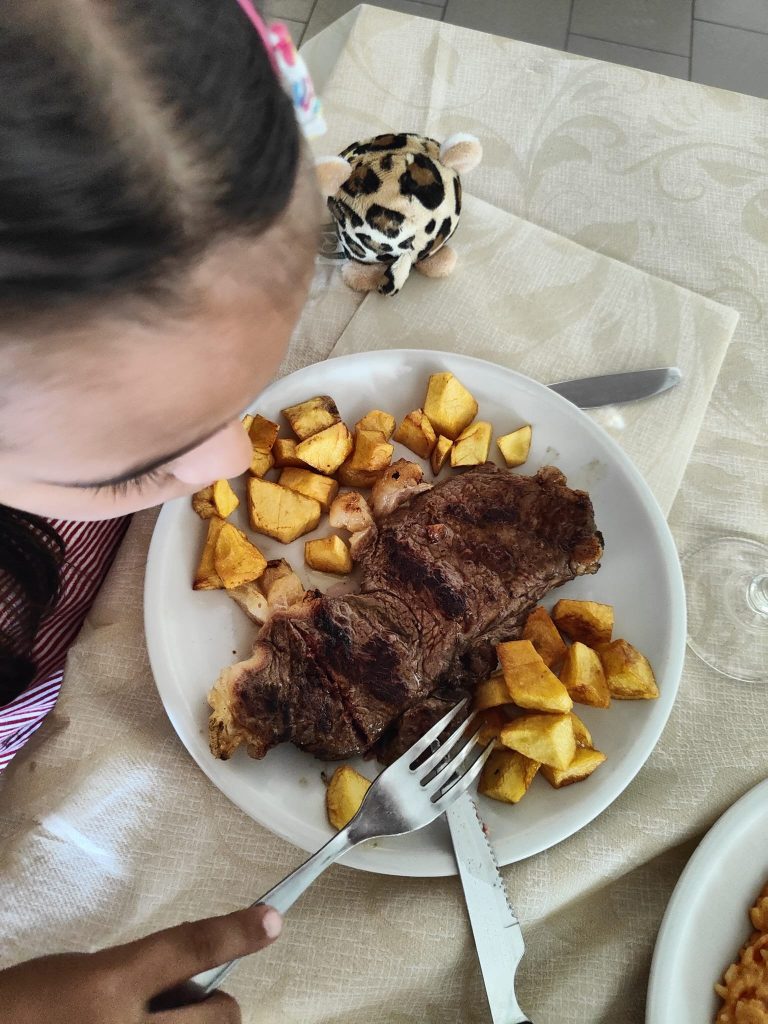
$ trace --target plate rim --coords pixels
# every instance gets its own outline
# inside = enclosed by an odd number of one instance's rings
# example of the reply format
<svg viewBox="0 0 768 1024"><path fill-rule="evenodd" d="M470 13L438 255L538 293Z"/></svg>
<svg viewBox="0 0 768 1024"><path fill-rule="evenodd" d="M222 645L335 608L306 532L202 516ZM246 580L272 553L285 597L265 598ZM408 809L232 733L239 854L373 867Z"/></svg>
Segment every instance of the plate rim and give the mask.
<svg viewBox="0 0 768 1024"><path fill-rule="evenodd" d="M668 902L656 937L649 976L645 1020L646 1024L665 1024L669 1020L665 998L668 988L665 984L669 979L662 965L674 963L674 930L680 915L680 908L690 904L689 897L692 891L699 892L697 881L702 865L706 864L711 850L721 845L720 837L724 834L734 834L733 824L746 818L753 804L764 808L765 819L768 824L768 777L752 786L724 811L709 828L691 855L679 877ZM745 939L748 932L748 925L746 921L744 927ZM718 979L711 980L713 986Z"/></svg>
<svg viewBox="0 0 768 1024"><path fill-rule="evenodd" d="M532 846L527 855L509 860L497 849L499 864L503 866L527 859L555 846L589 825L625 791L651 756L663 733L676 700L683 671L687 636L685 591L678 551L664 513L646 481L630 457L612 437L582 409L546 385L518 371L493 361L453 352L400 347L339 355L308 364L271 382L248 406L248 411L260 404L269 393L287 379L309 371L314 367L329 362L350 364L375 359L415 357L439 362L444 360L477 365L485 371L501 371L536 389L543 389L550 398L568 408L568 413L581 419L587 430L601 439L633 484L654 527L668 572L672 618L670 637L677 637L677 650L670 644L668 689L670 699L650 749L631 763L618 789L605 795L575 830L568 825L554 830L553 835ZM154 607L153 577L160 558L153 558L153 549L161 549L164 536L170 527L171 508L189 499L183 497L164 504L156 522L148 550L143 593L145 636L153 678L164 709L183 747L214 786L247 816L275 835L303 850L285 830L254 816L241 800L222 789L216 777L219 762L207 763L188 747L177 724L177 715L168 705L154 671L155 653L163 645L162 634L157 624L162 618ZM423 864L420 858L406 873L389 863L375 863L353 850L340 863L344 866L397 877L448 877L457 873L451 858L434 852L435 864Z"/></svg>

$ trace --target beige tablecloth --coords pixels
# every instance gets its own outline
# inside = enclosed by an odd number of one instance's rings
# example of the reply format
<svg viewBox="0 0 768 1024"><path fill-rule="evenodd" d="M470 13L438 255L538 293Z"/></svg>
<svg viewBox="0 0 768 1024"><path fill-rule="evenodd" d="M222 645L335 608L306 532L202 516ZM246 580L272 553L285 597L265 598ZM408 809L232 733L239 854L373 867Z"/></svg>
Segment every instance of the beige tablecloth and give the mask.
<svg viewBox="0 0 768 1024"><path fill-rule="evenodd" d="M683 385L653 401L602 408L589 412L635 461L665 512L670 510L686 468L719 371L739 316L734 310L557 235L466 194L462 218L453 242L460 254L460 267L448 280L432 281L415 274L402 301L395 302L373 293L366 298L331 351L333 356L402 346L459 352L505 365L544 383L653 366L677 365L683 372Z"/></svg>
<svg viewBox="0 0 768 1024"><path fill-rule="evenodd" d="M486 159L465 183L474 194L516 215L714 300L713 304L686 297L705 379L716 374L719 357L707 357L714 331L701 329L700 311L720 325L721 356L733 321L718 303L741 314L669 519L681 550L718 533L765 534L767 353L763 323L768 297L768 103L376 9L349 16L338 63L325 80L330 130L323 152L374 131L408 128L441 136L455 130L472 130L485 141ZM64 693L47 723L7 772L0 789L0 930L2 963L57 949L96 947L187 917L228 910L265 890L302 858L300 852L270 835L222 799L186 754L170 728L152 683L142 639L142 579L153 514L138 517L70 659ZM641 1024L654 937L671 889L701 832L737 797L768 773L765 688L729 684L690 656L667 730L644 769L623 795L591 825L553 849L503 872L524 927L528 953L519 974L519 998L537 1024ZM379 878L338 867L327 873L294 908L281 942L243 965L230 987L241 999L247 1024L271 1021L394 1024L483 1022L489 1019L457 881ZM331 265L323 265L284 371L328 355L346 327L348 340L379 299L371 296L351 323L361 299L344 289ZM420 290L449 284L414 281L390 307L393 317ZM468 269L473 245L470 203L463 229ZM316 43L309 59L324 56Z"/></svg>

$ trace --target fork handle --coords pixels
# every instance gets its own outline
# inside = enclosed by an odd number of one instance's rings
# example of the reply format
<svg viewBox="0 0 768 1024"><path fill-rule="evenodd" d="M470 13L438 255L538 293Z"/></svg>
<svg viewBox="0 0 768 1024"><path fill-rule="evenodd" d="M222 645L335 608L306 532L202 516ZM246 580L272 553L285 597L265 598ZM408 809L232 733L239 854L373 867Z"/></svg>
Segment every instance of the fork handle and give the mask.
<svg viewBox="0 0 768 1024"><path fill-rule="evenodd" d="M357 843L350 835L349 825L334 836L314 854L253 904L268 904L281 914L285 914L310 885L330 866Z"/></svg>
<svg viewBox="0 0 768 1024"><path fill-rule="evenodd" d="M351 837L348 825L339 832L295 870L251 905L267 904L276 909L283 916L319 875L363 839ZM221 966L198 974L188 981L156 996L150 1003L150 1010L154 1012L172 1009L202 1001L216 989L239 961L235 959Z"/></svg>

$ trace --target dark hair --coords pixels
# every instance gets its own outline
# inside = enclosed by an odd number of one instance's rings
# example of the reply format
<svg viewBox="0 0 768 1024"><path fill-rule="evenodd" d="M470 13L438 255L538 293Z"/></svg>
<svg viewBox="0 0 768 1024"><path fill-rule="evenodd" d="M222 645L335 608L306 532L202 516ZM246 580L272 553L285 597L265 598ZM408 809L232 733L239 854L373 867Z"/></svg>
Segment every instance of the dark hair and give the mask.
<svg viewBox="0 0 768 1024"><path fill-rule="evenodd" d="M235 0L115 0L85 5L67 0L37 0L33 3L4 3L0 8L0 316L5 325L91 303L127 296L154 297L165 294L177 278L216 238L263 233L287 206L295 182L300 154L299 132L290 100L281 88L260 37ZM17 628L0 632L0 705L22 690L30 680L29 645L39 621L54 599L61 546L44 522L0 506L0 574L13 581L17 592L10 606Z"/></svg>
<svg viewBox="0 0 768 1024"><path fill-rule="evenodd" d="M59 592L59 570L64 554L63 543L53 527L38 517L0 506L0 592L8 602L8 608L4 609L6 621L0 636L0 707L12 700L34 680L35 668L30 653L41 618L53 607Z"/></svg>
<svg viewBox="0 0 768 1024"><path fill-rule="evenodd" d="M5 5L0 16L0 309L39 307L118 293L152 290L222 233L261 233L286 206L295 178L299 152L299 136L291 102L280 87L261 39L235 0L114 0L110 5L91 3L88 19L83 18L84 5L48 0L28 6L51 15L45 24L35 24L25 4Z"/></svg>

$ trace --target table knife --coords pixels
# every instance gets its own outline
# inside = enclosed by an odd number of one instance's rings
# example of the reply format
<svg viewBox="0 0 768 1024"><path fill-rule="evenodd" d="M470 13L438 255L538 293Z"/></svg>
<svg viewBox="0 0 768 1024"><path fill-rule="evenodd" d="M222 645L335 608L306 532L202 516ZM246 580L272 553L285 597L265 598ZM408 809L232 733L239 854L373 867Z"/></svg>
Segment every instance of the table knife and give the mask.
<svg viewBox="0 0 768 1024"><path fill-rule="evenodd" d="M510 905L491 845L472 798L465 795L454 802L446 813L454 850L491 1013L492 1024L532 1024L517 1002L514 985L515 972L525 950L520 924Z"/></svg>
<svg viewBox="0 0 768 1024"><path fill-rule="evenodd" d="M614 404L621 404L636 401L657 395L679 384L682 379L682 372L677 367L667 367L617 373L552 383L549 387L576 405L585 409Z"/></svg>

